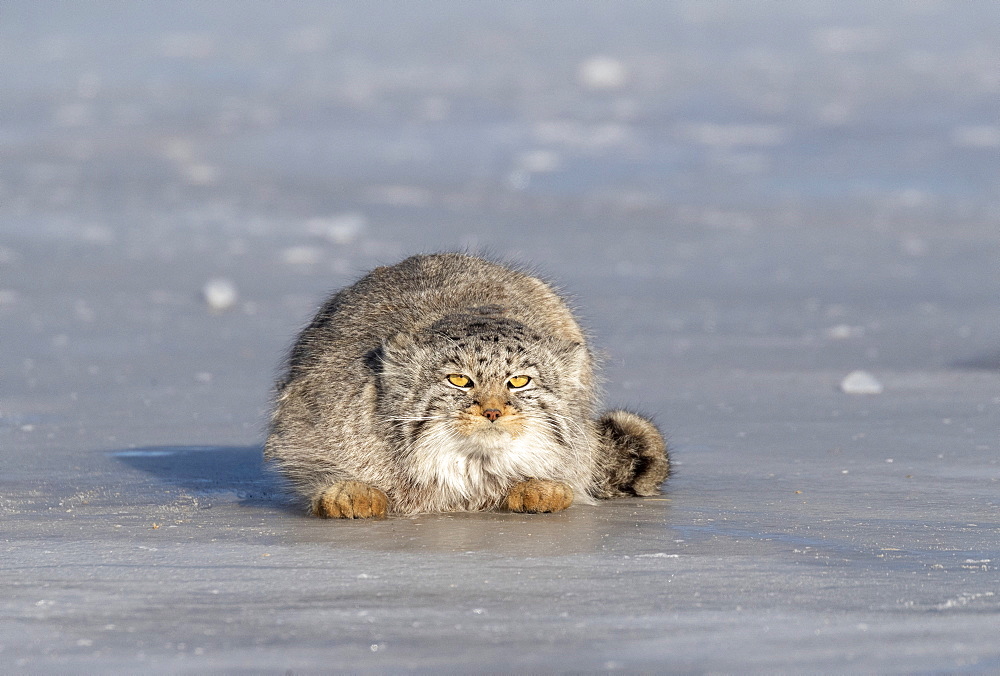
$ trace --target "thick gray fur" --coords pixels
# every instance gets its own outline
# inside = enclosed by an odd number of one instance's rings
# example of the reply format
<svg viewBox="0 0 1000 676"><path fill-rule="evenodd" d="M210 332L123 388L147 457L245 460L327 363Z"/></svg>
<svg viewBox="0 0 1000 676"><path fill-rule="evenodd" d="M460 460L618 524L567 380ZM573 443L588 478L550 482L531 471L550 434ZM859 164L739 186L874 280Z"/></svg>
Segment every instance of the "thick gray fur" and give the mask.
<svg viewBox="0 0 1000 676"><path fill-rule="evenodd" d="M550 286L533 276L472 256L450 253L411 257L396 265L378 268L330 298L299 337L291 353L286 374L280 381L265 452L314 511L324 491L340 481L360 481L386 493L390 514L501 509L511 485L534 477L570 485L577 501L592 503L595 498L656 494L670 469L665 441L647 418L618 409L595 417L596 396L592 357L583 332L566 304ZM486 400L502 403L503 417L495 422L467 413ZM468 374L476 384L468 391L449 386L445 379L451 373ZM513 392L506 383L514 375L530 375L531 386Z"/></svg>

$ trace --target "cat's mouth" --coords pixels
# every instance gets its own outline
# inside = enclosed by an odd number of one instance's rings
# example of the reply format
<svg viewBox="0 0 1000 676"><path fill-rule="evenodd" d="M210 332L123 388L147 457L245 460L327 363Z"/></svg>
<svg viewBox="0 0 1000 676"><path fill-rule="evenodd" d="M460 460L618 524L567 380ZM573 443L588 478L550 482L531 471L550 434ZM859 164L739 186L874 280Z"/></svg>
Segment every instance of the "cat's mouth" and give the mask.
<svg viewBox="0 0 1000 676"><path fill-rule="evenodd" d="M518 410L511 406L484 408L481 404L476 404L459 414L455 426L458 432L467 436L494 439L504 437L517 438L524 430L524 419Z"/></svg>

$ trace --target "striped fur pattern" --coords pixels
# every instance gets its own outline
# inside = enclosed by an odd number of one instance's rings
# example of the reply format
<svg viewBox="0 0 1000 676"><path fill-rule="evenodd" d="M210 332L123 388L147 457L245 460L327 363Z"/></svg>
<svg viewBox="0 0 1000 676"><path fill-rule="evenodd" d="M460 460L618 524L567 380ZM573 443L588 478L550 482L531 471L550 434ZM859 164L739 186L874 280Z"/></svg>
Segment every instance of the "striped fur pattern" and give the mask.
<svg viewBox="0 0 1000 676"><path fill-rule="evenodd" d="M523 511L557 511L572 502L592 503L598 498L655 494L670 470L663 436L647 418L618 410L596 417L593 361L584 335L568 307L551 287L533 276L462 253L414 256L394 266L378 268L352 286L333 296L299 337L291 353L286 374L279 384L265 453L317 516L378 516L435 512L495 510L527 504Z"/></svg>

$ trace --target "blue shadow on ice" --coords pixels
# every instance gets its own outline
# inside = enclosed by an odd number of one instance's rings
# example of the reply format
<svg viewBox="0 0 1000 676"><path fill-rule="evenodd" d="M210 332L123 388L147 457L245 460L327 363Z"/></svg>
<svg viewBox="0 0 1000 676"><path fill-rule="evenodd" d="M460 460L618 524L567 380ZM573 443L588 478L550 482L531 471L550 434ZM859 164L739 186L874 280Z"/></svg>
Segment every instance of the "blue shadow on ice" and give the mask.
<svg viewBox="0 0 1000 676"><path fill-rule="evenodd" d="M998 352L980 355L951 364L952 368L971 370L1000 370L1000 350Z"/></svg>
<svg viewBox="0 0 1000 676"><path fill-rule="evenodd" d="M261 446L236 447L220 446L157 446L124 450L111 453L114 458L132 468L144 472L158 481L202 493L235 493L243 503L275 503L284 501L282 488L276 476L264 467Z"/></svg>

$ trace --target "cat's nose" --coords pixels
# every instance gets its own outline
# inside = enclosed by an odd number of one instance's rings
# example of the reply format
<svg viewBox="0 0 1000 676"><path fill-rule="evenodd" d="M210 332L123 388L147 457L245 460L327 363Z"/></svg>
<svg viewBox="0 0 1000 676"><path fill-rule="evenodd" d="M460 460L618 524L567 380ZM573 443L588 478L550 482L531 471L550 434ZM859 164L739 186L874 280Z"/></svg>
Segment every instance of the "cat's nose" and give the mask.
<svg viewBox="0 0 1000 676"><path fill-rule="evenodd" d="M491 408L483 410L482 415L492 422L495 422L502 414L500 410L495 408Z"/></svg>

